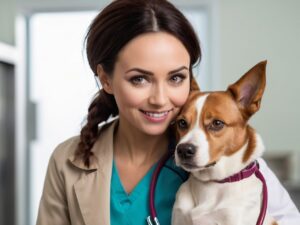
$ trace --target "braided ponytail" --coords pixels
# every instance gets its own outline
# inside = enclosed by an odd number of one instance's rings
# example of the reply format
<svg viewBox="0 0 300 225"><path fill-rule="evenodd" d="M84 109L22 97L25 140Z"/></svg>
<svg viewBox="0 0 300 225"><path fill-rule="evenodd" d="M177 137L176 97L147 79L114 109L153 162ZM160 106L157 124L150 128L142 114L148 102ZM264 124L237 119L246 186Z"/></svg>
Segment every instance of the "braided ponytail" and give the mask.
<svg viewBox="0 0 300 225"><path fill-rule="evenodd" d="M80 157L88 168L90 163L89 159L92 154L91 149L96 141L99 135L98 128L98 124L102 122L107 120L110 116L114 116L118 115L118 109L115 101L114 96L107 93L102 89L101 89L94 99L90 105L88 109L87 123L82 129L80 135L80 141L76 153L76 157Z"/></svg>

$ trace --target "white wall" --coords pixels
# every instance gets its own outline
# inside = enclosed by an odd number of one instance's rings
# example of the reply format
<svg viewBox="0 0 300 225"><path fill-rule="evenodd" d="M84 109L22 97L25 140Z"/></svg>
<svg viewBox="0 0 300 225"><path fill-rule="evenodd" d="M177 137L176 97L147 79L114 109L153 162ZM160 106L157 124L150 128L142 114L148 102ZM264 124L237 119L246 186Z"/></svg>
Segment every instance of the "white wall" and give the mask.
<svg viewBox="0 0 300 225"><path fill-rule="evenodd" d="M220 84L222 89L239 78L244 73L259 61L266 59L268 60L267 73L267 85L261 109L257 115L253 118L252 122L263 137L268 150L300 150L299 118L300 112L300 99L299 95L300 73L299 69L300 49L300 1L296 0L253 0L249 1L233 0L220 0L220 48L221 80Z"/></svg>
<svg viewBox="0 0 300 225"><path fill-rule="evenodd" d="M78 10L89 9L89 10L94 9L99 9L111 2L113 0L16 0L17 2L18 9L23 12L43 11L43 10L50 11L48 10L57 11L62 11L78 9ZM10 1L8 0L1 0L4 1Z"/></svg>
<svg viewBox="0 0 300 225"><path fill-rule="evenodd" d="M14 45L15 44L15 40L14 35L15 37L14 26L16 10L16 7L15 0L0 0L0 42L3 42L10 45Z"/></svg>

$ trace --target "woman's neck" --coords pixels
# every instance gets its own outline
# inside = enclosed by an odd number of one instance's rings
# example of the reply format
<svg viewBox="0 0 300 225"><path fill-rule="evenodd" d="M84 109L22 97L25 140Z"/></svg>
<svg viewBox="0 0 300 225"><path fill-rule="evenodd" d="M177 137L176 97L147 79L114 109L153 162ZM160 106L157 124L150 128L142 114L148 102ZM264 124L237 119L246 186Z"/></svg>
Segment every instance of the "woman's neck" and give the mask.
<svg viewBox="0 0 300 225"><path fill-rule="evenodd" d="M155 135L148 135L136 129L129 129L125 126L119 120L119 124L116 128L114 138L114 153L115 157L121 158L129 163L137 166L142 165L148 164L152 164L156 162L167 152L168 142L168 136L166 131L164 134L153 136Z"/></svg>

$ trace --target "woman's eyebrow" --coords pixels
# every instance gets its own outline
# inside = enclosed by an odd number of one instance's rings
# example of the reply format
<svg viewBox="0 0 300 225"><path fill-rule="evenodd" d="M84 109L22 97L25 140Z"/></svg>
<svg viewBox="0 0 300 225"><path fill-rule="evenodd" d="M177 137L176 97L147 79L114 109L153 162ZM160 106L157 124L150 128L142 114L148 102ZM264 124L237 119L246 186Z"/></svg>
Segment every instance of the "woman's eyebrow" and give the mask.
<svg viewBox="0 0 300 225"><path fill-rule="evenodd" d="M133 68L125 72L126 73L133 71L135 71L145 74L149 75L153 75L153 73L149 71L144 70L139 68ZM184 69L189 70L186 66L182 66L178 68L169 72L168 74L172 74L180 71Z"/></svg>

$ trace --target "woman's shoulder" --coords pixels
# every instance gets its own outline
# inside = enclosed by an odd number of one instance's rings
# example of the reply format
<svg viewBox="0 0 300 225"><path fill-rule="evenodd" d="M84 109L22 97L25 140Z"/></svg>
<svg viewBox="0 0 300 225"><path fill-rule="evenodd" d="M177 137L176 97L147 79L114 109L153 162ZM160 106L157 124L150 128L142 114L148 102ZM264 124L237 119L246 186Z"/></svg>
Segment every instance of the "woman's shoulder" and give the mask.
<svg viewBox="0 0 300 225"><path fill-rule="evenodd" d="M80 141L80 136L74 136L65 140L57 145L54 150L51 157L56 160L61 160L69 158L71 155L75 154L75 152L77 148Z"/></svg>
<svg viewBox="0 0 300 225"><path fill-rule="evenodd" d="M65 170L65 169L69 167L69 160L73 155L74 157L77 148L80 141L80 136L75 136L71 137L58 144L55 148L50 157L49 164L49 169L55 169L59 171Z"/></svg>
<svg viewBox="0 0 300 225"><path fill-rule="evenodd" d="M76 151L81 140L79 134L78 136L74 136L64 141L57 145L53 152L50 160L56 161L55 162L59 167L66 166L70 166L70 164L73 166L86 170L94 169L94 167L87 168L81 160L76 155ZM106 123L99 126L99 135L95 144L101 142L99 143L103 143L103 139L108 139L107 135L111 133L108 128L113 124L118 121L112 122L114 121L110 121ZM102 150L97 148L102 147L103 146L96 145L97 151L97 153L93 147L91 151L93 151L94 155L98 155L97 154L98 151ZM98 159L95 156L91 159L93 161ZM99 164L96 161L95 164Z"/></svg>

